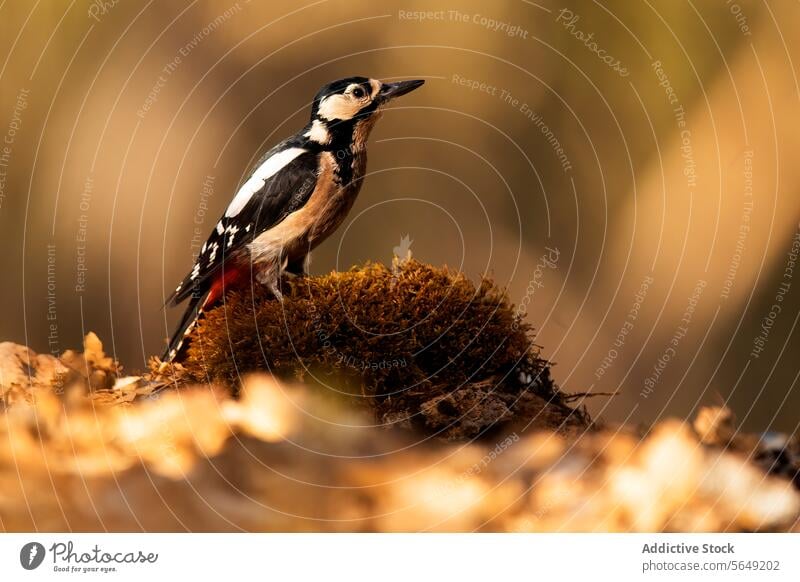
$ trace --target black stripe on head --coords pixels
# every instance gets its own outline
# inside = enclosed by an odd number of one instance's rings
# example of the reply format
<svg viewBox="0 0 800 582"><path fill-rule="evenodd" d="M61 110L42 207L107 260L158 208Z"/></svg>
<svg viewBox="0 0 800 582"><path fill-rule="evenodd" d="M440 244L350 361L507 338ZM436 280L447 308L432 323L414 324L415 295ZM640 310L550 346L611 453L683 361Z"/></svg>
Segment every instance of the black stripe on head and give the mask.
<svg viewBox="0 0 800 582"><path fill-rule="evenodd" d="M347 77L326 85L317 93L312 106L311 120L318 119L325 122L331 122L352 119L373 103L374 86L367 77Z"/></svg>
<svg viewBox="0 0 800 582"><path fill-rule="evenodd" d="M353 84L358 84L363 85L368 94L371 92L370 79L366 77L358 76L353 76L334 81L325 85L319 90L314 99L312 106L312 117L316 116L318 111L320 102L327 96L338 94L343 94L348 87Z"/></svg>

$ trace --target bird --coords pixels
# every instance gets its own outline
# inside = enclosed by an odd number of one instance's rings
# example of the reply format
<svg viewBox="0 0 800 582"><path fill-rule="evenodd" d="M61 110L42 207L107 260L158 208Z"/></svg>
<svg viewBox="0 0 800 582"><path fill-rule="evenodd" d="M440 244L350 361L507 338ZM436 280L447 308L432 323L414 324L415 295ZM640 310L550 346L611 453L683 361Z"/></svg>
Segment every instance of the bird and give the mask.
<svg viewBox="0 0 800 582"><path fill-rule="evenodd" d="M363 183L367 160L367 140L384 107L391 101L420 87L425 81L419 79L390 82L354 75L323 85L313 99L309 121L298 133L280 142L262 156L248 174L200 250L191 270L167 298L165 306L174 307L188 300L186 309L167 345L161 361L172 362L180 354L185 340L204 311L219 301L226 291L256 281L266 286L277 300L283 301L279 283L284 273L291 276L303 276L307 273L309 253L336 230L352 207Z"/></svg>

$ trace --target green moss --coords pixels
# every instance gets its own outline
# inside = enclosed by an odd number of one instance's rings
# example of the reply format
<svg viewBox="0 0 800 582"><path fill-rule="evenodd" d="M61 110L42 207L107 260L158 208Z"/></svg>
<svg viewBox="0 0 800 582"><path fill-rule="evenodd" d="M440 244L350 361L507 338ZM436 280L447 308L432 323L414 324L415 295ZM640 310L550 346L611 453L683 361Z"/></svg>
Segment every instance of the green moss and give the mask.
<svg viewBox="0 0 800 582"><path fill-rule="evenodd" d="M263 286L227 294L225 303L206 313L191 338L183 365L192 379L226 383L235 389L244 373L269 370L279 377L309 381L346 393L373 408L378 422L410 426L451 438L472 437L512 422L549 428L587 426L587 416L568 407L552 382L547 364L539 356L530 326L518 320L505 294L486 278L477 286L460 274L412 261L399 263L392 269L378 263L322 276L283 281L284 302L276 301Z"/></svg>

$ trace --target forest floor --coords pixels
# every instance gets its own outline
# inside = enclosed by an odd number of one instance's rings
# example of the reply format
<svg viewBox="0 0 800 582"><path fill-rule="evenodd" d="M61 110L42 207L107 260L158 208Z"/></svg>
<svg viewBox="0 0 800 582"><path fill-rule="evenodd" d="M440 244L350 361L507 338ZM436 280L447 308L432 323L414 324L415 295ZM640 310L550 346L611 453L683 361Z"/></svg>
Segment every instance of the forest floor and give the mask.
<svg viewBox="0 0 800 582"><path fill-rule="evenodd" d="M597 424L550 380L548 367L531 348L532 332L518 323L502 294L486 281L477 287L459 277L415 263L398 270L375 267L296 282L280 315L265 298L233 297L224 309L208 314L182 364L163 364L154 358L151 370L127 377L94 334L87 335L82 352L69 351L58 357L35 353L27 347L5 342L0 348L0 528L9 531L677 531L800 531L799 442L777 434L749 435L738 431L732 414L726 408L703 408L692 421L670 419L647 428ZM341 326L358 309L357 322L367 326L382 318L386 338L393 338L390 325L446 303L441 315L427 317L408 344L360 340L358 332ZM261 337L271 328L268 366L259 366L254 337ZM439 371L449 352L464 354L457 373ZM273 329L279 320L294 331L291 350ZM430 343L430 335L448 338L423 359L415 350ZM441 328L462 307L468 310L467 324ZM392 387L422 378L416 390L399 395ZM406 366L374 364L383 353ZM470 342L475 322L481 322L482 342ZM345 301L329 302L331 284ZM224 324L235 334L214 334ZM323 370L343 372L321 377Z"/></svg>

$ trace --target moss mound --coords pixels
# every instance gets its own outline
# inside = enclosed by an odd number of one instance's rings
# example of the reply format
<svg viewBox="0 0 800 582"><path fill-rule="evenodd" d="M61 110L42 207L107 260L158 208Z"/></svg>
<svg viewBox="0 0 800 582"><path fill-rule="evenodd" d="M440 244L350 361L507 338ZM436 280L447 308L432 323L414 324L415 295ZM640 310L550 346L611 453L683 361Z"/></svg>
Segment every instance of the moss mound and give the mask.
<svg viewBox="0 0 800 582"><path fill-rule="evenodd" d="M225 303L206 313L191 337L181 370L182 380L221 382L235 388L245 373L268 370L279 377L320 384L372 408L378 423L411 427L447 438L471 438L514 425L524 428L585 429L589 423L586 413L569 407L551 379L547 363L540 358L531 327L518 319L505 294L486 278L477 286L461 275L410 260L396 263L391 269L378 263L317 277L283 281L284 302L276 301L263 286L227 294Z"/></svg>

